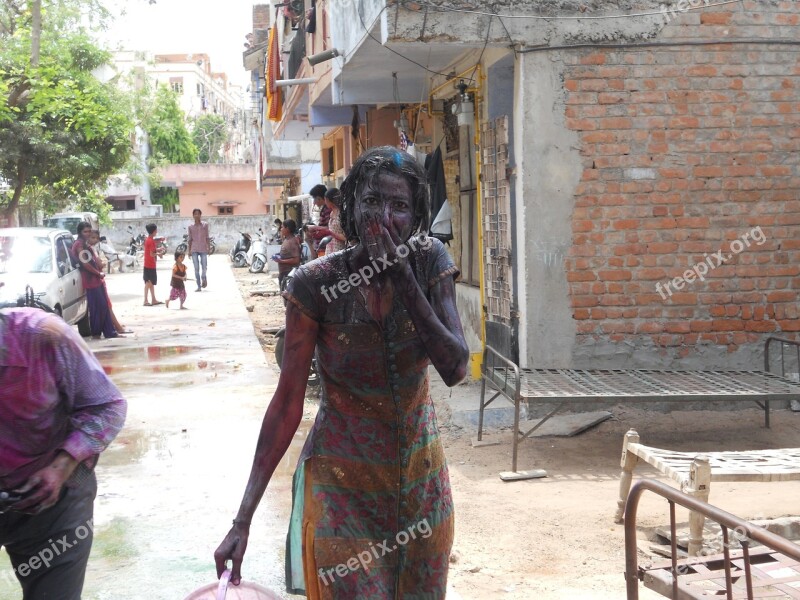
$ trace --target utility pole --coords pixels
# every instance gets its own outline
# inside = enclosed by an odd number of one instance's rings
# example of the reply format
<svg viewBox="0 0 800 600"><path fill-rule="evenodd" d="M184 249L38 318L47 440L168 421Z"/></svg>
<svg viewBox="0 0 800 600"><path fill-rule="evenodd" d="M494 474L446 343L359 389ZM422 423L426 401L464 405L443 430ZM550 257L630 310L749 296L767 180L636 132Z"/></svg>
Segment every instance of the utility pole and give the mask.
<svg viewBox="0 0 800 600"><path fill-rule="evenodd" d="M31 45L31 57L30 64L32 68L38 67L40 56L40 47L42 27L41 0L31 0L32 22Z"/></svg>

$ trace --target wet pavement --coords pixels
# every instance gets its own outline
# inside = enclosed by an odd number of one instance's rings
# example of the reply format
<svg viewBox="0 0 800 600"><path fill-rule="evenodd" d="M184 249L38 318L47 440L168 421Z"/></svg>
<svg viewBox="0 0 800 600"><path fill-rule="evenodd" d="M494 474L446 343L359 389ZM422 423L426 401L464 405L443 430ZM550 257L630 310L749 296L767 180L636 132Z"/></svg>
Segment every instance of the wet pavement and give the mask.
<svg viewBox="0 0 800 600"><path fill-rule="evenodd" d="M143 307L142 271L110 275L106 281L118 319L134 332L124 338L87 341L105 369L129 401L126 427L101 458L97 468L98 496L95 506L95 539L83 596L84 600L181 600L195 589L216 579L212 553L229 528L244 490L261 420L277 381L277 371L267 364L225 255L209 256L209 286L198 294L188 281L187 310L179 310L177 301L170 306ZM244 578L264 585L289 598L284 589L284 544L291 500L291 477L307 430L302 428L272 480L254 519L243 571ZM7 556L0 559L0 598L17 598L21 595L7 574ZM157 300L167 300L171 259L159 261Z"/></svg>

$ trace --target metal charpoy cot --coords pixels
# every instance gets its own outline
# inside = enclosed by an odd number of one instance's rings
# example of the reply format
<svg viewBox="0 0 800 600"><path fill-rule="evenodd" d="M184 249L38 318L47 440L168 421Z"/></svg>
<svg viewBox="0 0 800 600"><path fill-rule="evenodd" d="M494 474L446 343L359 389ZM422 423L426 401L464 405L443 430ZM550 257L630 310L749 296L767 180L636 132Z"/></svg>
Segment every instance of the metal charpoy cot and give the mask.
<svg viewBox="0 0 800 600"><path fill-rule="evenodd" d="M795 346L800 363L800 341L771 337L765 342L765 371L710 370L600 369L521 369L517 364L489 345L485 347L482 368L482 385L479 416L478 440L482 440L484 409L502 394L514 404L512 473L501 474L502 479L520 479L545 476L543 471L517 472L518 443L531 435L552 417L568 405L578 406L591 402L640 402L753 401L764 411L765 427L769 428L770 401L800 401L800 384L786 378L783 360L783 345ZM533 423L527 430L521 428L520 411L523 402L555 404L553 408L542 418ZM771 342L781 342L781 375L769 373L769 347ZM496 392L486 401L487 384Z"/></svg>
<svg viewBox="0 0 800 600"><path fill-rule="evenodd" d="M654 480L643 480L635 483L628 497L625 510L625 573L627 600L639 600L639 581L643 581L645 586L672 600L700 600L711 597L729 600L753 600L757 598L787 598L800 599L800 546L776 534L737 517L721 509ZM671 559L646 566L638 566L638 555L636 518L639 501L645 490L667 499L669 504ZM676 504L719 524L721 532L721 553L712 555L679 559L677 544ZM761 543L764 547L752 547Z"/></svg>

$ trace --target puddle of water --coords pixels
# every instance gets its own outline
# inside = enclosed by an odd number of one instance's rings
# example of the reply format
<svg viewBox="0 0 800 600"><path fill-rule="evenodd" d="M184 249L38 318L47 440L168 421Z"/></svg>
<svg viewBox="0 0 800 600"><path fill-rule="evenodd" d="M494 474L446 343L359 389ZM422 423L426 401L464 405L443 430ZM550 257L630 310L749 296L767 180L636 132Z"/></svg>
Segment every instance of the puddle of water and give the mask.
<svg viewBox="0 0 800 600"><path fill-rule="evenodd" d="M128 348L101 350L95 353L104 370L122 390L129 383L141 384L143 380L168 388L180 388L202 383L212 383L221 375L235 375L242 365L233 358L225 362L208 361L200 355L201 348L186 346L150 346L142 348ZM187 377L162 378L155 380L149 377L163 374L170 375L190 375ZM198 352L194 358L189 355Z"/></svg>
<svg viewBox="0 0 800 600"><path fill-rule="evenodd" d="M140 600L145 596L154 600L179 600L198 587L214 581L213 551L224 536L239 505L249 472L260 423L260 416L244 423L238 418L227 418L186 430L124 430L102 457L98 469L99 493L95 508L96 543L91 556L84 600ZM303 422L277 469L254 517L244 568L245 577L283 594L284 585L284 545L291 503L291 479L311 424ZM155 590L144 595L142 590Z"/></svg>
<svg viewBox="0 0 800 600"><path fill-rule="evenodd" d="M116 349L98 350L94 352L95 355L101 363L112 362L128 362L139 359L145 359L149 361L160 361L164 359L189 353L198 349L190 346L148 346L137 348L122 348Z"/></svg>
<svg viewBox="0 0 800 600"><path fill-rule="evenodd" d="M103 364L103 368L106 373L110 375L127 372L175 373L176 372L191 372L201 370L207 370L211 371L226 367L221 363L210 363L206 361L200 361L193 363L166 364L156 365L133 365L115 366Z"/></svg>

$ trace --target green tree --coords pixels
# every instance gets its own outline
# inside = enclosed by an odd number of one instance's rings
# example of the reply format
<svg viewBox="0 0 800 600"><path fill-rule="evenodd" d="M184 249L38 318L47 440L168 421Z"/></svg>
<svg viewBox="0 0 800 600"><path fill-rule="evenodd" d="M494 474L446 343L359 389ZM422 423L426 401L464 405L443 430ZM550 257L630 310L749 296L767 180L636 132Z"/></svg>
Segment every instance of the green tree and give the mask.
<svg viewBox="0 0 800 600"><path fill-rule="evenodd" d="M228 131L226 121L222 116L213 114L204 114L196 119L192 133L193 141L198 151L198 162L203 163L214 163L221 162L220 155L220 151L224 145L228 140Z"/></svg>
<svg viewBox="0 0 800 600"><path fill-rule="evenodd" d="M102 83L91 73L109 61L109 55L98 47L86 25L92 23L85 11L98 8L95 3L76 0L48 2L43 7L40 27L36 18L36 3L27 4L16 0L6 0L0 7L0 180L7 181L12 191L0 199L0 209L5 217L13 221L26 188L37 191L32 197L47 197L62 204L95 205L99 191L105 184L107 177L126 164L130 153L130 136L133 126L127 99L115 86Z"/></svg>
<svg viewBox="0 0 800 600"><path fill-rule="evenodd" d="M163 84L157 88L154 94L149 95L152 100L152 106L148 107L146 102L142 105L141 120L143 129L147 132L150 146L150 166L153 171L166 164L185 164L196 163L198 153L187 128L185 116L178 103L177 94ZM151 200L162 205L167 212L172 212L178 204L178 194L176 189L162 187L152 189Z"/></svg>

